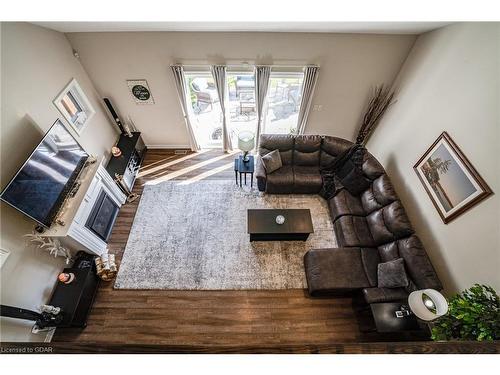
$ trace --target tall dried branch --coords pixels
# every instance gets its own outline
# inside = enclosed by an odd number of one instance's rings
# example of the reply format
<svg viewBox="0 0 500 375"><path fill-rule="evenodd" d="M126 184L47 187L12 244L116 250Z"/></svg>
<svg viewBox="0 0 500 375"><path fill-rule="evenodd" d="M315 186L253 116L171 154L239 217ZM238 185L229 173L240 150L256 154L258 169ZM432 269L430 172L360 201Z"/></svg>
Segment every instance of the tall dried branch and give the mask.
<svg viewBox="0 0 500 375"><path fill-rule="evenodd" d="M379 86L376 86L370 99L365 113L356 139L356 143L365 145L369 137L377 126L388 107L393 104L394 92L389 89L386 89L383 84Z"/></svg>

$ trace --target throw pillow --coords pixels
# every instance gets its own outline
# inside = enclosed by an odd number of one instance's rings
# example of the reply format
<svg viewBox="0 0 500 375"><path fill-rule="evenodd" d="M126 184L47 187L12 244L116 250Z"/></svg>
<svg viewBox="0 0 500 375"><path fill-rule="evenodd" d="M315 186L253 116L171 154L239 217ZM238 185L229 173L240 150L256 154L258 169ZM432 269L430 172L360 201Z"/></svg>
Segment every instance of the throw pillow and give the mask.
<svg viewBox="0 0 500 375"><path fill-rule="evenodd" d="M404 260L401 258L400 258L387 262L378 264L378 287L385 288L390 288L407 287L409 283L404 266Z"/></svg>
<svg viewBox="0 0 500 375"><path fill-rule="evenodd" d="M279 150L275 150L261 157L263 164L264 168L268 174L269 174L277 170L282 167L282 162Z"/></svg>

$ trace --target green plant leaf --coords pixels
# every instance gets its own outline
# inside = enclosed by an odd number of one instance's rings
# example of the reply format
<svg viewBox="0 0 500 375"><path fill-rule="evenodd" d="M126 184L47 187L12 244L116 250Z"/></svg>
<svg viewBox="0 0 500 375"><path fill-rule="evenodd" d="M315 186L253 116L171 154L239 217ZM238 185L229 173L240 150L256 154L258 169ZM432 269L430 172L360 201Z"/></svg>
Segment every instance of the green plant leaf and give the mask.
<svg viewBox="0 0 500 375"><path fill-rule="evenodd" d="M452 339L467 340L500 340L500 298L493 288L490 286L475 284L471 288L451 297L448 302L449 304L449 310L447 315L440 318L436 321L431 331L433 340L448 340Z"/></svg>

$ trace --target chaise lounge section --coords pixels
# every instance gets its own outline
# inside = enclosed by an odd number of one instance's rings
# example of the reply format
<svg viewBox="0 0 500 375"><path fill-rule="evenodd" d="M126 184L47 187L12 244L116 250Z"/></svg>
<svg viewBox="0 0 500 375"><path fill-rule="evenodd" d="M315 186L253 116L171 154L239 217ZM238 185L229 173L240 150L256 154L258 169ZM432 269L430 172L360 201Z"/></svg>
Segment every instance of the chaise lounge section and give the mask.
<svg viewBox="0 0 500 375"><path fill-rule="evenodd" d="M365 152L361 168L363 174L369 181L368 187L356 196L337 183L336 194L328 200L328 204L339 248L309 250L304 257L304 261L309 292L311 296L334 294L357 290L361 290L367 303L385 302L403 299L413 290L430 288L440 290L442 286L421 242L415 234L403 207L383 167L370 153ZM256 177L259 190L272 194L316 194L321 191L322 183L320 168L325 167L332 163L338 155L353 146L352 142L336 137L313 135L261 135L256 167ZM402 258L409 283L404 287L379 287L378 265ZM283 166L270 174L266 173L261 157L274 150L279 150Z"/></svg>

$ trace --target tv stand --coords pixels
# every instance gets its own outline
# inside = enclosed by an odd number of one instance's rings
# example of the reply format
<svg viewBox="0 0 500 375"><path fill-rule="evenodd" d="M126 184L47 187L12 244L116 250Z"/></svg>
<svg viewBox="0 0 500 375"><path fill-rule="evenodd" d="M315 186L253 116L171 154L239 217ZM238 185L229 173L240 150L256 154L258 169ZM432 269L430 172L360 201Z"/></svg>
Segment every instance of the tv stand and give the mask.
<svg viewBox="0 0 500 375"><path fill-rule="evenodd" d="M106 169L110 175L114 178L116 183L126 195L130 195L140 167L144 158L146 150L147 149L142 139L140 132L132 132L132 136L130 137L125 134L121 134L117 144L117 146L121 151L121 155L117 157L111 157Z"/></svg>

